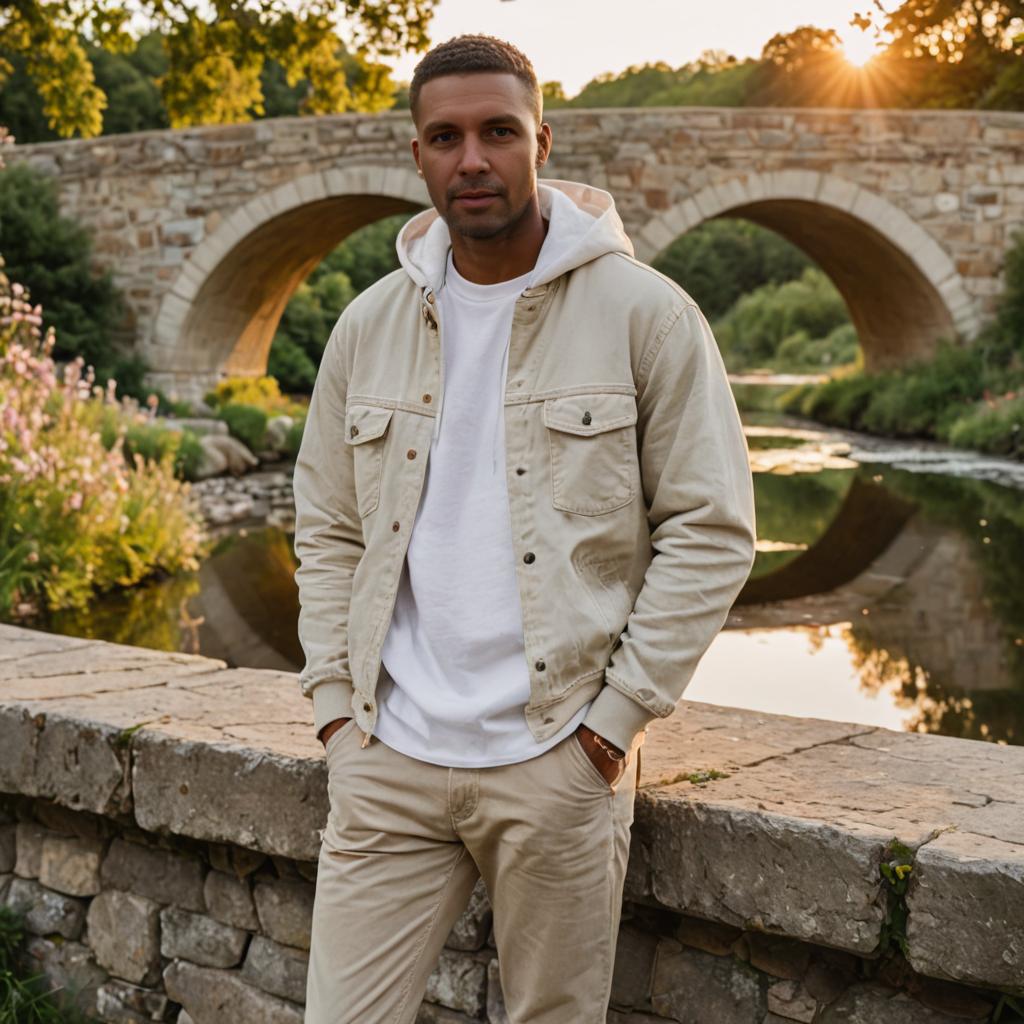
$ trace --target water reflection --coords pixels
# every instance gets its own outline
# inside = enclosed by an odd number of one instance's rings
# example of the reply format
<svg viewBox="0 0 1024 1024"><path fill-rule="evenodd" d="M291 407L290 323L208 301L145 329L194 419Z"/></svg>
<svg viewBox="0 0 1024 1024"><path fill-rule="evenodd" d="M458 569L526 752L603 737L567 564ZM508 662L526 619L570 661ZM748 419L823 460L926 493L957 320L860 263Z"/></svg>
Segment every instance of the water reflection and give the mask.
<svg viewBox="0 0 1024 1024"><path fill-rule="evenodd" d="M685 697L793 715L828 718L1010 743L1024 743L1024 503L1021 492L989 483L851 463L829 446L794 431L752 431L759 541L754 571L725 628L705 656ZM219 657L234 665L280 669L298 669L303 658L296 634L298 608L291 535L264 528L222 540L198 572L107 597L84 613L57 615L36 626L68 634Z"/></svg>

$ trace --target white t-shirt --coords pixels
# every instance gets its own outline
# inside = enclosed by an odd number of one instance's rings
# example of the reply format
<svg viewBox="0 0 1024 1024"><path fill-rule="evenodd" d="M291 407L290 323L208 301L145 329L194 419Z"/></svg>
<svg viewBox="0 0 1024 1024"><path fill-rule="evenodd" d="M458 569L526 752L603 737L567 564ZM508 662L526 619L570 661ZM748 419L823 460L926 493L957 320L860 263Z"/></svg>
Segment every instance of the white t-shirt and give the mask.
<svg viewBox="0 0 1024 1024"><path fill-rule="evenodd" d="M444 365L443 416L430 450L425 484L400 580L392 619L383 646L376 735L392 748L420 760L451 767L482 767L513 763L539 755L575 730L589 709L588 701L558 733L539 744L530 731L523 711L530 695L505 472L504 419L506 348L516 299L526 287L529 274L491 285L474 284L457 273L449 251L445 283L438 294Z"/></svg>

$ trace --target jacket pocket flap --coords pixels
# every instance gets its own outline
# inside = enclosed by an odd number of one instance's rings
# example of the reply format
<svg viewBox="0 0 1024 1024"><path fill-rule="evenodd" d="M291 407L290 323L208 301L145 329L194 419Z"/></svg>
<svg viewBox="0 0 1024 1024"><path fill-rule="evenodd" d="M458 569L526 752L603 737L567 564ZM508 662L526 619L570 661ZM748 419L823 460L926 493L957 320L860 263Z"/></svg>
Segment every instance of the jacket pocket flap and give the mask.
<svg viewBox="0 0 1024 1024"><path fill-rule="evenodd" d="M637 412L635 396L627 394L600 392L574 395L545 400L543 415L545 425L552 429L579 435L588 436L637 423Z"/></svg>
<svg viewBox="0 0 1024 1024"><path fill-rule="evenodd" d="M358 444L378 438L385 432L393 414L393 408L364 405L351 405L346 409L345 426L345 440L351 444Z"/></svg>

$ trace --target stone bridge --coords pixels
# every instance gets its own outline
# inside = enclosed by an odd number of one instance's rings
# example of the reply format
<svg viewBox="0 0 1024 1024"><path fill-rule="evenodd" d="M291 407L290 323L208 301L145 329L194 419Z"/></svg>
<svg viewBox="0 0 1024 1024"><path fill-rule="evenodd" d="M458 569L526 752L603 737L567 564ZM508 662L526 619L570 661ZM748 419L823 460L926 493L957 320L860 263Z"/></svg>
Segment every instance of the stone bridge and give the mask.
<svg viewBox="0 0 1024 1024"><path fill-rule="evenodd" d="M804 109L646 108L552 111L554 151L544 173L606 187L614 196L640 258L649 262L677 237L711 217L742 217L781 233L819 263L844 296L870 368L928 356L943 335L970 342L991 315L1000 289L1003 258L1015 228L1024 225L1024 114L1003 112ZM129 305L123 334L150 363L152 383L180 395L198 394L222 373L261 374L282 311L298 284L349 232L384 216L428 203L408 147L413 128L405 111L370 116L348 115L279 119L236 125L153 132L16 147L11 162L22 159L56 176L63 210L95 231L97 260L112 269Z"/></svg>

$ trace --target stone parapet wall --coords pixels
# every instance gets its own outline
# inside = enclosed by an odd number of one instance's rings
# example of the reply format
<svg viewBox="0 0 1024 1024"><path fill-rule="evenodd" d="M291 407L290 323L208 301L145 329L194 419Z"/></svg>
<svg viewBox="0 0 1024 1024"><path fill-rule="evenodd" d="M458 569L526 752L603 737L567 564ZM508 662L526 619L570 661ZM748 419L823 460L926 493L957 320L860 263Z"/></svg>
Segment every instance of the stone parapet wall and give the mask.
<svg viewBox="0 0 1024 1024"><path fill-rule="evenodd" d="M618 1024L669 1021L697 1024L909 1024L990 1018L1002 995L1024 994L1024 750L857 725L755 713L683 701L674 715L653 725L642 751L642 771L609 1020ZM221 662L0 627L0 899L25 914L31 958L58 984L81 985L80 1003L101 1020L224 1024L301 1021L319 833L327 814L326 769L294 674L226 669ZM479 887L433 973L420 1019L425 1022L505 1021L487 894ZM897 858L909 866L907 893L898 896L882 878L881 865Z"/></svg>

